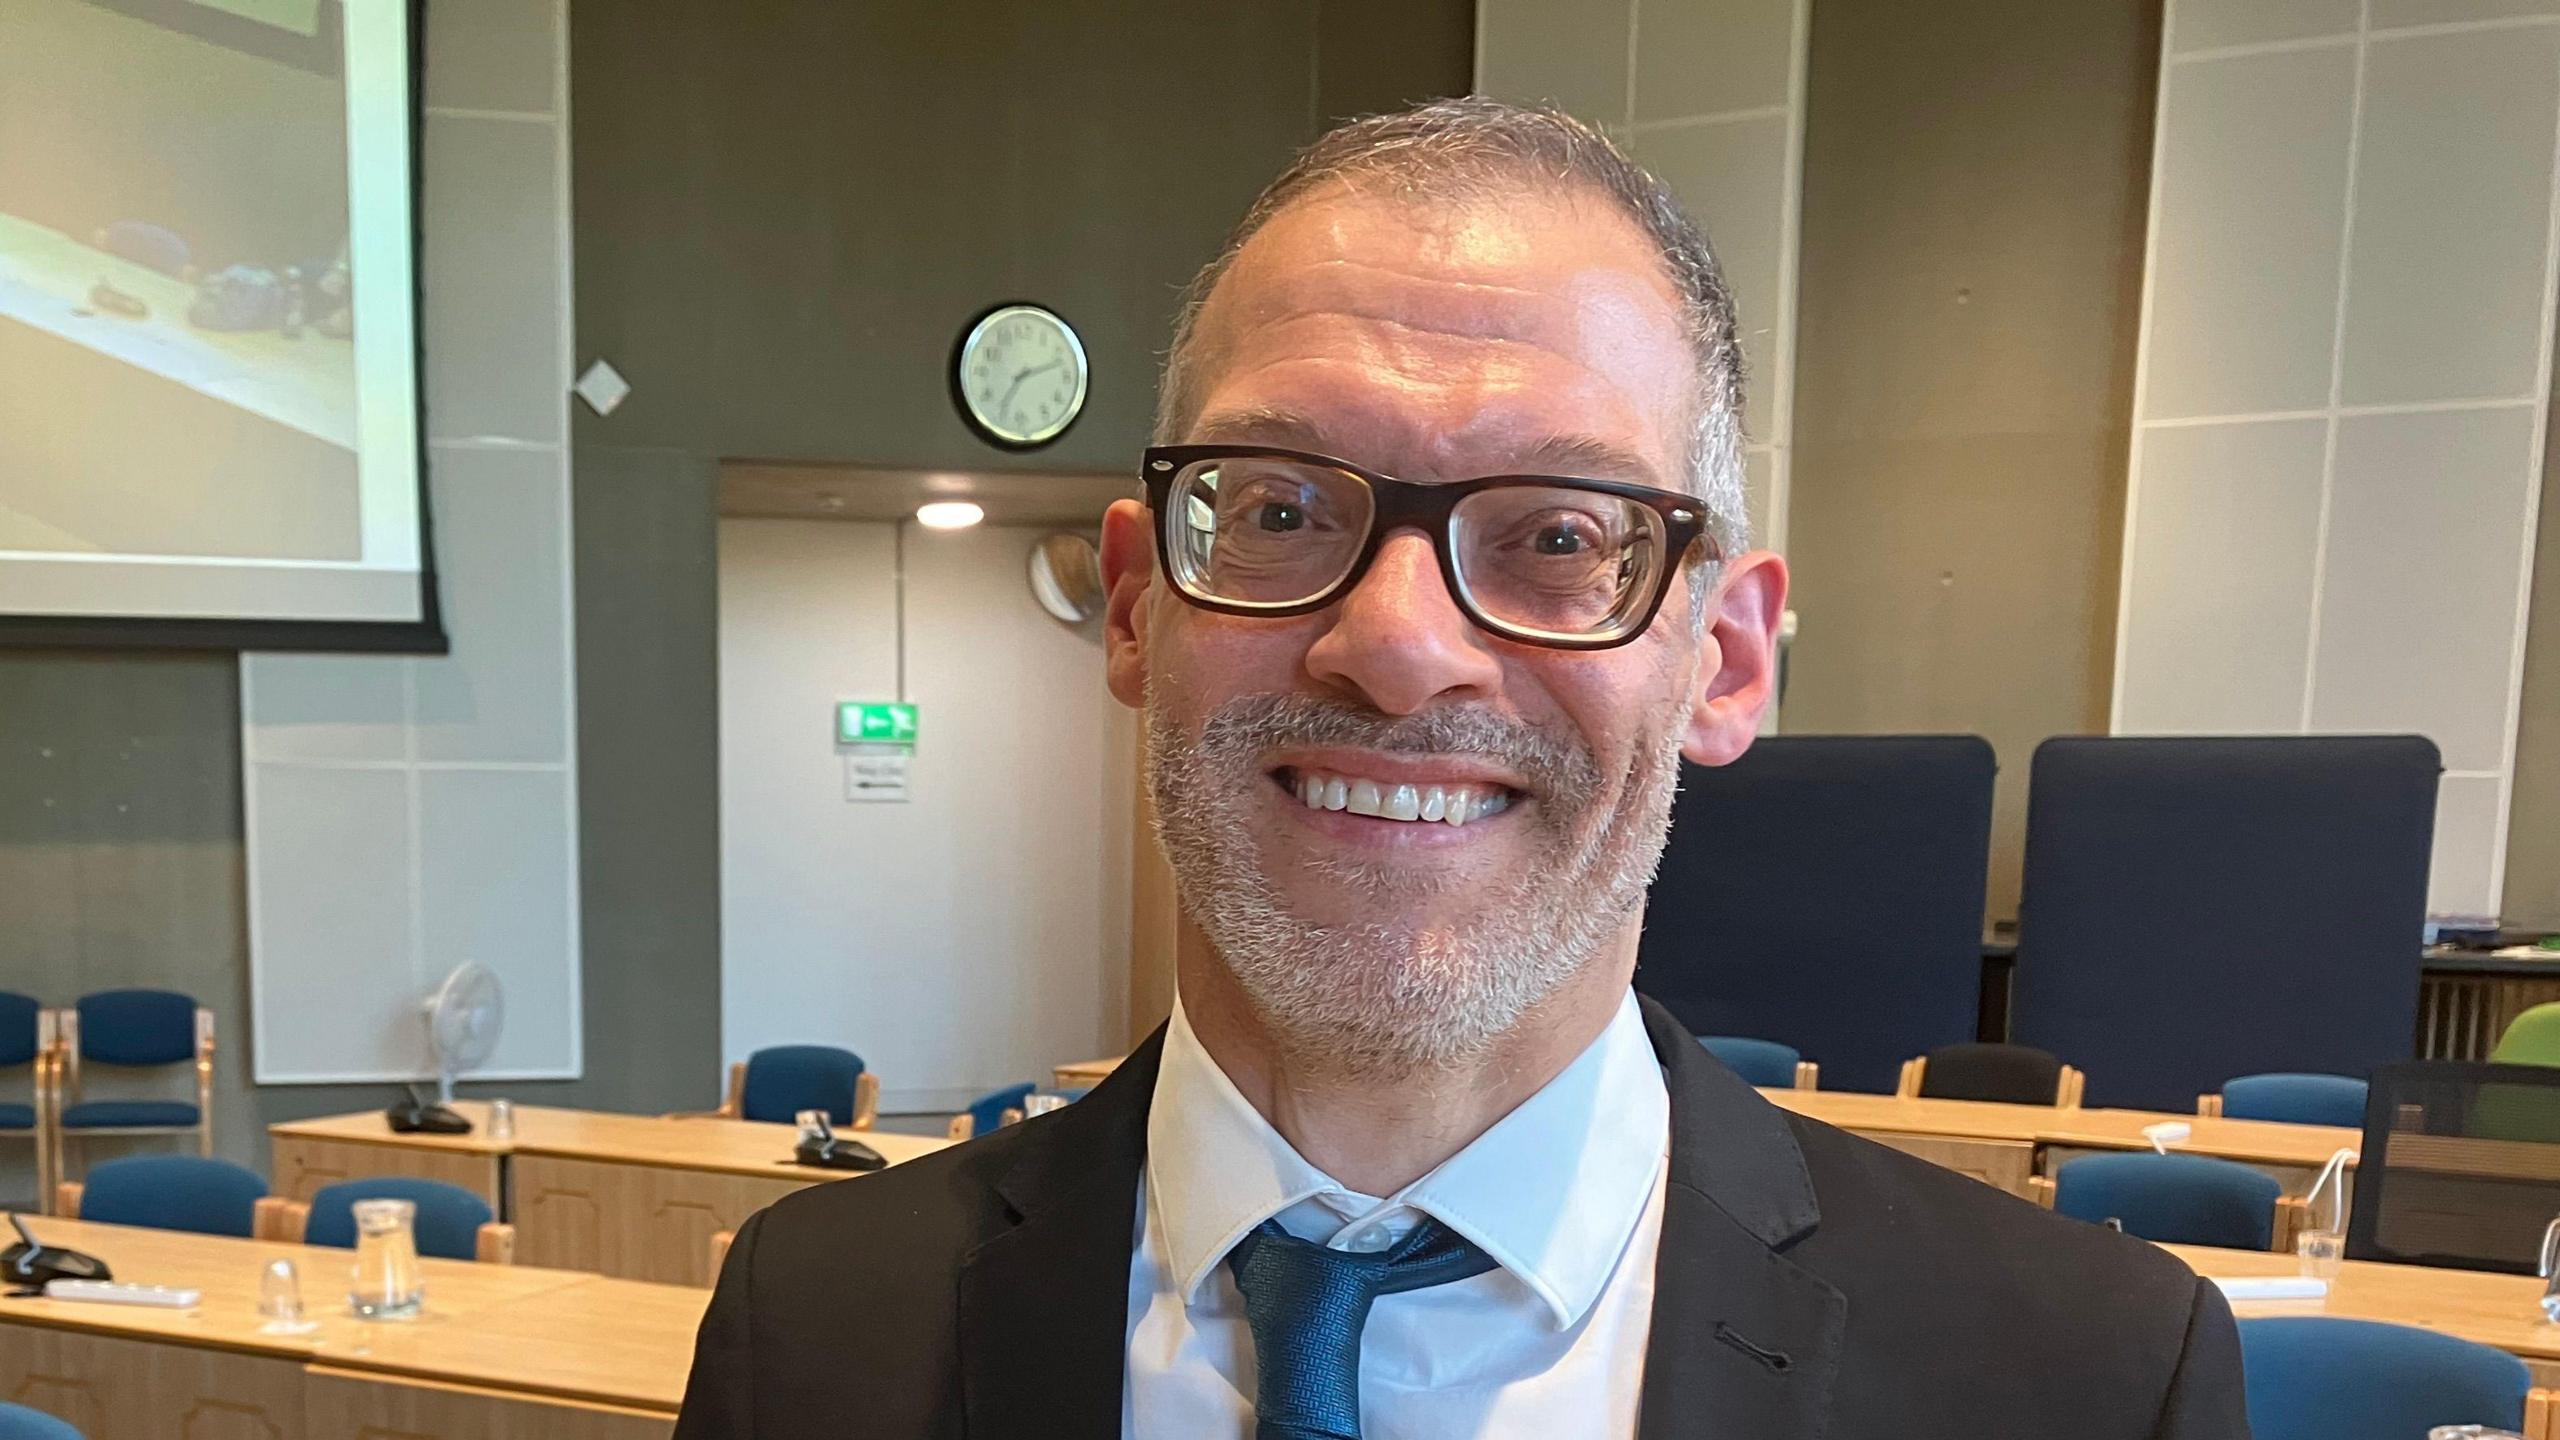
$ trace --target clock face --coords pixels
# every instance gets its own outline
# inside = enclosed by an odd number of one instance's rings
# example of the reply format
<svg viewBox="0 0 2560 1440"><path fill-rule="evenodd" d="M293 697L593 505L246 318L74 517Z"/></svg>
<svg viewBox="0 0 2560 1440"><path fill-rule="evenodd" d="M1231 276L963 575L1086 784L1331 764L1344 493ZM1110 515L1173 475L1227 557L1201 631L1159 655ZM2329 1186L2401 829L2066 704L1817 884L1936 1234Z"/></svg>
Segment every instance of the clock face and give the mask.
<svg viewBox="0 0 2560 1440"><path fill-rule="evenodd" d="M976 322L964 338L956 362L955 388L965 415L988 439L1009 447L1031 447L1052 441L1072 423L1087 398L1087 355L1075 333L1060 316L1034 305L1010 305L992 311Z"/></svg>

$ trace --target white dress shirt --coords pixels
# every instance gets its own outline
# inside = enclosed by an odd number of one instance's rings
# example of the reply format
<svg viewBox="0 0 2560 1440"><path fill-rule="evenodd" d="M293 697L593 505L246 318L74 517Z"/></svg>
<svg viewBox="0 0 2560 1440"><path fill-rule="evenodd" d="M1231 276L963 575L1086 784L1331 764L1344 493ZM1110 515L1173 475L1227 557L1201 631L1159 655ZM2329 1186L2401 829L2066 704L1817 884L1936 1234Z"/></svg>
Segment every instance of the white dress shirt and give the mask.
<svg viewBox="0 0 2560 1440"><path fill-rule="evenodd" d="M1252 1339L1225 1255L1241 1237L1270 1217L1296 1236L1351 1251L1387 1249L1426 1214L1475 1242L1498 1266L1465 1281L1380 1297L1366 1325L1361 1348L1361 1411L1367 1440L1536 1435L1633 1436L1652 1306L1669 1132L1669 1103L1661 1072L1631 992L1601 1035L1553 1080L1435 1170L1385 1199L1354 1193L1308 1162L1251 1106L1197 1041L1178 1002L1168 1028L1150 1118L1130 1276L1123 1434L1135 1440L1252 1437L1256 1372Z"/></svg>

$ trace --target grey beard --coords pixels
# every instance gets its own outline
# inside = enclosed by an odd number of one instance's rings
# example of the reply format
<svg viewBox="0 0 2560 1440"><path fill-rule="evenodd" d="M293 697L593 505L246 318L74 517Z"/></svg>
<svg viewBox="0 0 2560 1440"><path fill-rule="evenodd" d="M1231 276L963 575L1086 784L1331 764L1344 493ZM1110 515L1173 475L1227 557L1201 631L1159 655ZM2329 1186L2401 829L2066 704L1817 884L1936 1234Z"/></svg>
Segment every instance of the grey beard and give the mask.
<svg viewBox="0 0 2560 1440"><path fill-rule="evenodd" d="M1292 1056L1355 1079L1390 1079L1477 1063L1531 1010L1595 960L1640 907L1664 846L1678 770L1677 732L1651 738L1631 757L1614 811L1597 815L1600 767L1586 745L1481 709L1453 708L1400 719L1304 695L1254 695L1232 699L1207 718L1197 742L1184 735L1151 688L1147 703L1148 773L1158 839L1175 875L1185 911L1199 925L1267 1028ZM1479 888L1465 921L1428 930L1389 923L1320 925L1294 912L1267 869L1247 817L1265 779L1260 757L1286 744L1339 745L1402 753L1461 753L1514 769L1537 802L1526 818L1537 827L1535 848L1555 863L1498 877ZM1446 889L1440 878L1380 863L1320 862L1313 869L1339 891L1380 904Z"/></svg>

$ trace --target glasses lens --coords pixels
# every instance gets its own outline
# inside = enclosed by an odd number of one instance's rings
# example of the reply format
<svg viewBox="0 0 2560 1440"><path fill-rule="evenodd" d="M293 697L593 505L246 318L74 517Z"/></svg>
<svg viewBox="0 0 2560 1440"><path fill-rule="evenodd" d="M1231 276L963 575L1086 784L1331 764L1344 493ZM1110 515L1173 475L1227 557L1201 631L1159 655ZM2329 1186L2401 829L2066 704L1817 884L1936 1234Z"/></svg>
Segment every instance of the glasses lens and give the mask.
<svg viewBox="0 0 2560 1440"><path fill-rule="evenodd" d="M1620 638L1643 622L1667 563L1666 534L1661 515L1646 505L1607 494L1551 486L1517 486L1482 490L1462 500L1452 518L1452 546L1460 585L1478 612L1490 621L1528 635L1583 640Z"/></svg>
<svg viewBox="0 0 2560 1440"><path fill-rule="evenodd" d="M1186 465L1170 488L1163 523L1176 584L1195 597L1242 605L1284 607L1317 598L1341 580L1354 563L1367 538L1373 510L1369 488L1357 476L1330 467L1280 459L1229 457Z"/></svg>

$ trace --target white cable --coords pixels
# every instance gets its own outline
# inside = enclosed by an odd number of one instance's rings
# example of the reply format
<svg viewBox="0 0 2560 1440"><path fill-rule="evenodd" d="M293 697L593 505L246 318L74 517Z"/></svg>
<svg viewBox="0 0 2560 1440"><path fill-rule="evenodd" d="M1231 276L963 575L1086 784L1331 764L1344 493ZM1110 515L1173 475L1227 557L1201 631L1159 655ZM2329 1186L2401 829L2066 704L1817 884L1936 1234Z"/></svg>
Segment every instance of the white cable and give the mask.
<svg viewBox="0 0 2560 1440"><path fill-rule="evenodd" d="M2359 1159L2358 1151L2353 1148L2340 1148L2328 1159L2305 1196L2306 1212L2315 1206L2323 1185L2335 1185L2328 1229L2331 1233L2342 1233L2344 1228L2344 1212L2346 1197L2343 1168Z"/></svg>

